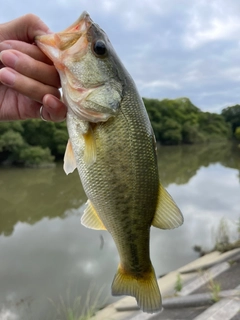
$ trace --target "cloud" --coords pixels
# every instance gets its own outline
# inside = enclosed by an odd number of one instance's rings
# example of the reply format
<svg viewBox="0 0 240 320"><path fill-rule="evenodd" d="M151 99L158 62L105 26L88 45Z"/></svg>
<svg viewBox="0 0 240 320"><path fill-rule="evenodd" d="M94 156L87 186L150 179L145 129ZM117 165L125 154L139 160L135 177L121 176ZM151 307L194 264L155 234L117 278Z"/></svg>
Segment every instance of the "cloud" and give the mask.
<svg viewBox="0 0 240 320"><path fill-rule="evenodd" d="M212 2L206 1L199 1L195 3L195 6L193 6L189 13L190 19L186 33L183 37L186 46L192 49L197 49L197 48L210 42L215 42L220 40L238 39L239 35L240 27L240 23L238 13L232 10L232 6L225 2L213 0ZM206 15L206 8L208 11Z"/></svg>
<svg viewBox="0 0 240 320"><path fill-rule="evenodd" d="M139 84L140 88L151 88L149 89L163 88L178 89L180 88L179 84L175 82L169 81L160 80L156 80L151 82Z"/></svg>
<svg viewBox="0 0 240 320"><path fill-rule="evenodd" d="M2 309L1 311L0 309L0 319L3 320L16 320L20 318L14 313L10 310L6 309Z"/></svg>

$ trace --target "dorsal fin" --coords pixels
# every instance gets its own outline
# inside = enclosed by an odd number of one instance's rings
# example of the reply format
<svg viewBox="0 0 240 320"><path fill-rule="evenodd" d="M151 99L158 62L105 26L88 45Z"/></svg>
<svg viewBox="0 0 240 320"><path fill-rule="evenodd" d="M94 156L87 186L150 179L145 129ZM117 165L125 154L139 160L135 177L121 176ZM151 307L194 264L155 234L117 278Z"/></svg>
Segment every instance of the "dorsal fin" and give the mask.
<svg viewBox="0 0 240 320"><path fill-rule="evenodd" d="M85 227L97 230L106 230L106 228L100 218L98 214L90 201L89 199L87 202L87 206L81 219L81 222Z"/></svg>
<svg viewBox="0 0 240 320"><path fill-rule="evenodd" d="M159 189L159 195L157 209L152 222L152 225L158 228L163 229L173 229L179 227L183 222L183 217L181 212L172 198L164 187L160 184Z"/></svg>

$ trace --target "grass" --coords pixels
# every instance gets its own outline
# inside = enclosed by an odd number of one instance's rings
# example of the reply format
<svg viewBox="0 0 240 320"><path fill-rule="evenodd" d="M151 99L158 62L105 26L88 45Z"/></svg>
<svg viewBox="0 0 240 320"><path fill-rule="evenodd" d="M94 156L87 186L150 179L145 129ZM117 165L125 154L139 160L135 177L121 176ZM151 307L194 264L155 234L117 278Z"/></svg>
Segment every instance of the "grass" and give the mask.
<svg viewBox="0 0 240 320"><path fill-rule="evenodd" d="M219 294L221 290L221 285L217 282L212 279L209 282L209 283L208 287L212 296L212 300L215 302L217 302L221 299L220 298Z"/></svg>
<svg viewBox="0 0 240 320"><path fill-rule="evenodd" d="M176 292L180 292L181 291L183 286L183 282L180 274L178 274L177 277L176 282L174 288Z"/></svg>
<svg viewBox="0 0 240 320"><path fill-rule="evenodd" d="M222 218L220 221L219 225L216 232L215 239L215 250L217 250L221 251L225 248L229 246L230 242L229 237L230 232L229 231L229 227L227 222L226 219Z"/></svg>
<svg viewBox="0 0 240 320"><path fill-rule="evenodd" d="M233 249L240 248L240 218L236 221L231 221L224 218L222 218L219 223L218 227L214 232L213 230L214 240L214 244L215 242L213 249L208 251L203 250L201 246L197 245L193 246L194 251L198 252L200 256L202 256L209 253L214 251L218 251L222 253L225 252L229 251ZM233 223L233 224L236 229L235 232L232 227L230 232L229 221ZM238 240L233 241L234 238Z"/></svg>
<svg viewBox="0 0 240 320"><path fill-rule="evenodd" d="M60 296L58 301L56 302L51 299L48 299L53 306L56 312L56 320L89 320L96 312L99 308L100 301L102 301L101 296L103 291L103 287L96 296L94 300L92 299L91 290L88 290L87 296L85 302L83 302L81 296L77 296L74 298L71 297L70 290L68 290L65 298Z"/></svg>

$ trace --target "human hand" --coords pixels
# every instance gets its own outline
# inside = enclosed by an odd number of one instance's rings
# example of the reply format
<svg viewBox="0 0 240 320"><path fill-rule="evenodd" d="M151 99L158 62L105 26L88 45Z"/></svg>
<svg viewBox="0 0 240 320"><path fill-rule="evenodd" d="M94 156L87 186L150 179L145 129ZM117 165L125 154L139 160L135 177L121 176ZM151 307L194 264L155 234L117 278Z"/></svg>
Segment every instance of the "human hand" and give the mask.
<svg viewBox="0 0 240 320"><path fill-rule="evenodd" d="M36 16L29 14L0 25L0 117L0 121L7 120L22 120L32 118L40 118L40 108L43 104L42 113L43 118L47 120L58 121L64 120L66 115L66 107L60 99L60 93L58 89L60 88L60 82L58 74L52 63L40 50L37 46L33 44L35 36L49 33L48 27Z"/></svg>

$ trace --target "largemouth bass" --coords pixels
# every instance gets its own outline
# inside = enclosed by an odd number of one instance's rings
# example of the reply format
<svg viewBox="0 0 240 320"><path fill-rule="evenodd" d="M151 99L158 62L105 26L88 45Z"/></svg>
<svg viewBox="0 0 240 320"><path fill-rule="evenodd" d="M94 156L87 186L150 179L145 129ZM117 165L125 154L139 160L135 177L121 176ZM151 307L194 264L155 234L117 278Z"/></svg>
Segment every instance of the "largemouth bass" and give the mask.
<svg viewBox="0 0 240 320"><path fill-rule="evenodd" d="M120 258L118 269L112 284L112 295L130 295L135 297L140 308L145 312L153 313L162 310L161 295L149 254L149 241L151 225L161 229L171 229L180 226L183 222L182 214L168 193L159 182L155 137L146 111L142 100L131 77L128 73L115 52L105 32L96 24L92 21L88 13L84 12L77 21L63 32L36 37L36 44L53 62L60 75L64 101L68 107L67 120L69 139L64 159L64 169L67 174L77 168L85 191L88 198L87 206L81 219L82 224L87 227L98 230L108 230L114 239Z"/></svg>

